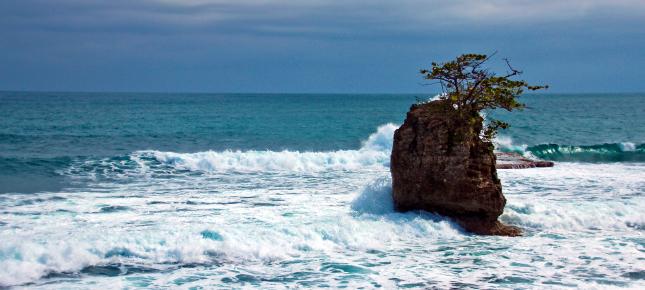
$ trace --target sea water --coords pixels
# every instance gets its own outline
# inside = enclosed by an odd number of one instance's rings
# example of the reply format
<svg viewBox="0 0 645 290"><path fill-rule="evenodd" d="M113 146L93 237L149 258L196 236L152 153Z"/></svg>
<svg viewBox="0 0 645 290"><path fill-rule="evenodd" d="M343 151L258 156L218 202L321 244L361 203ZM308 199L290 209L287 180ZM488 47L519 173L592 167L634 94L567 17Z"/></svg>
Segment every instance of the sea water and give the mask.
<svg viewBox="0 0 645 290"><path fill-rule="evenodd" d="M556 167L498 171L508 201L501 221L522 227L526 234L520 238L474 236L465 232L450 220L427 212L398 213L393 210L389 164L393 132L401 124L410 105L417 99L428 99L432 95L266 95L1 92L0 97L0 286L77 289L114 288L360 288L484 288L488 289L577 288L644 288L645 280L645 94L523 95L528 108L521 112L488 112L487 118L499 118L513 124L496 139L497 150L518 152L527 156L556 161Z"/></svg>

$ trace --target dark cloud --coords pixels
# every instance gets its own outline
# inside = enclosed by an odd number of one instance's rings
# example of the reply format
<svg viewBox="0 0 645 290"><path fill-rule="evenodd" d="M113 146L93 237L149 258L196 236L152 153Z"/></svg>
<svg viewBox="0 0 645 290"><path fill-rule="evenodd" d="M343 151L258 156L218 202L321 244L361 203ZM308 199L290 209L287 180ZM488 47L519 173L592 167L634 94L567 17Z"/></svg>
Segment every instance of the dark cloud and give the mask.
<svg viewBox="0 0 645 290"><path fill-rule="evenodd" d="M0 5L0 89L78 90L212 91L323 92L416 92L431 90L420 86L415 70L432 60L448 59L462 52L486 52L499 51L499 55L509 57L527 72L526 77L537 81L550 83L555 91L645 91L639 68L645 65L645 3L641 1L422 1L416 0L384 1L284 1L239 0L235 1L177 0L134 1L44 0L4 0Z"/></svg>

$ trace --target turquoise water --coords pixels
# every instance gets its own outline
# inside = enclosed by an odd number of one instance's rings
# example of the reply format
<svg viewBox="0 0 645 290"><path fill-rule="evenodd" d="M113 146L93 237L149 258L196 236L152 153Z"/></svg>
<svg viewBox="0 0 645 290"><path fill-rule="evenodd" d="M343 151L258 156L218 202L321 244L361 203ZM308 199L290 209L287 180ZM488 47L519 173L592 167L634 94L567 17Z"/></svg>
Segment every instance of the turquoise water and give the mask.
<svg viewBox="0 0 645 290"><path fill-rule="evenodd" d="M0 92L0 242L0 284L48 288L142 287L271 288L298 287L523 288L593 288L645 286L645 217L642 213L645 184L645 114L645 94L530 95L522 97L529 107L521 113L488 112L493 116L513 124L496 139L497 149L557 161L555 168L499 171L509 203L501 220L524 227L527 235L518 239L470 236L449 220L427 213L396 213L392 210L388 164L393 132L413 102L431 95L259 95Z"/></svg>

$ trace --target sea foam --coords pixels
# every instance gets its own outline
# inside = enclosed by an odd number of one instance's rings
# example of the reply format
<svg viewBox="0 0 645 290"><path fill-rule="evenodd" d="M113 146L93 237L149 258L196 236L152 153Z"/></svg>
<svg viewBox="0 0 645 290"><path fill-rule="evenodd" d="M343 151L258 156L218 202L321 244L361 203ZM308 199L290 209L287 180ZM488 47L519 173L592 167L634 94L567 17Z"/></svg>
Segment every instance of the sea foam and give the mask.
<svg viewBox="0 0 645 290"><path fill-rule="evenodd" d="M105 178L113 180L119 180L136 177L170 173L174 171L190 171L210 174L231 173L271 173L294 174L317 174L327 172L378 170L388 169L389 165L394 133L398 126L391 123L380 126L362 142L361 148L354 150L320 151L307 151L285 150L281 151L259 150L230 150L187 153L154 150L138 151L125 156L118 156L102 159L88 159L75 162L67 169L59 171L63 174L76 179L85 177L94 180ZM517 144L510 136L498 135L493 141L496 151L519 153L528 158L550 160L561 162L645 162L645 144L637 145L630 142L577 146L550 144L531 145Z"/></svg>
<svg viewBox="0 0 645 290"><path fill-rule="evenodd" d="M638 275L636 266L642 257L637 239L645 225L640 209L645 206L643 196L643 165L627 163L597 164L560 163L552 168L499 171L508 203L501 220L522 227L526 234L523 238L475 237L465 233L448 219L424 212L398 213L393 208L391 180L387 165L395 124L386 124L368 137L359 149L324 152L285 152L257 151L182 153L143 151L136 160L120 157L101 161L99 168L107 174L117 173L118 182L89 182L85 187L69 192L41 193L32 201L23 195L2 196L3 223L0 227L0 285L7 286L35 283L39 287L54 282L51 287L65 288L81 276L83 281L122 282L131 287L130 278L156 279L160 286L171 283L169 276L189 281L192 276L183 274L193 268L197 276L206 274L211 281L228 281L243 274L263 288L271 288L275 278L293 287L322 278L333 287L348 277L360 277L353 281L357 287L369 287L375 281L387 288L396 288L393 277L407 281L426 281L430 276L439 288L455 287L454 280L496 289L498 280L523 282L533 286L556 281L582 287L590 286L577 281L581 273L623 281L620 275ZM341 174L311 176L300 173L336 170ZM117 277L104 277L94 269L111 269ZM146 274L124 274L131 269L146 269ZM295 277L293 273L311 273L312 278ZM76 169L85 171L95 165L89 163ZM482 267L494 267L496 278ZM479 266L461 276L463 268ZM263 174L272 170L289 174ZM183 174L162 175L173 170ZM142 175L133 174L140 166Z"/></svg>
<svg viewBox="0 0 645 290"><path fill-rule="evenodd" d="M351 209L359 213L380 214L386 214L394 212L394 206L392 196L392 184L390 176L384 176L371 181L351 203Z"/></svg>
<svg viewBox="0 0 645 290"><path fill-rule="evenodd" d="M359 150L343 150L324 152L305 152L285 150L281 151L259 151L255 150L247 151L211 151L192 153L182 153L155 151L140 151L135 154L139 157L152 157L163 164L186 170L210 172L274 172L278 171L297 172L316 172L330 170L357 170L372 167L378 167L389 166L389 161L394 131L397 127L393 124L386 124L379 127L375 133L371 134Z"/></svg>

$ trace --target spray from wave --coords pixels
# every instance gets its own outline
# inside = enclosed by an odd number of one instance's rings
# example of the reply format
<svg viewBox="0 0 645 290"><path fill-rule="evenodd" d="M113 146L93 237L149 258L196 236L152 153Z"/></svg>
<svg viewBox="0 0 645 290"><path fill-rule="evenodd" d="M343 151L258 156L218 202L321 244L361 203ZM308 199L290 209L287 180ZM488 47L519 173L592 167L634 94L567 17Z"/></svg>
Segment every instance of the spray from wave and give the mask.
<svg viewBox="0 0 645 290"><path fill-rule="evenodd" d="M68 171L67 175L79 176L86 172L93 172L91 177L102 176L108 176L120 178L133 175L171 173L179 171L186 171L208 173L253 173L257 172L270 173L313 173L329 171L350 171L371 169L380 170L389 166L389 161L392 144L392 140L396 125L390 123L377 127L377 131L369 136L358 150L342 150L322 152L283 150L285 151L266 151L254 150L246 151L234 150L187 153L168 152L152 150L140 151L135 152L125 157L111 158L99 160L85 160Z"/></svg>
<svg viewBox="0 0 645 290"><path fill-rule="evenodd" d="M193 153L182 153L151 151L139 151L138 155L146 157L152 157L163 164L170 165L177 168L194 171L217 172L274 172L278 171L301 172L316 172L328 170L355 170L370 167L382 167L388 165L392 144L393 133L396 128L395 124L386 124L379 127L376 132L370 135L359 150L344 150L325 152L273 151L224 151L220 152L212 151Z"/></svg>
<svg viewBox="0 0 645 290"><path fill-rule="evenodd" d="M151 151L140 151L135 154L146 157L152 157L163 164L170 165L177 168L194 171L217 172L274 172L278 171L301 172L315 172L327 170L355 170L368 167L381 167L389 165L389 157L391 150L393 133L396 128L395 124L386 124L379 127L376 132L370 135L359 150L342 150L325 152L273 151L224 151L220 152L212 151L193 153L182 153Z"/></svg>

